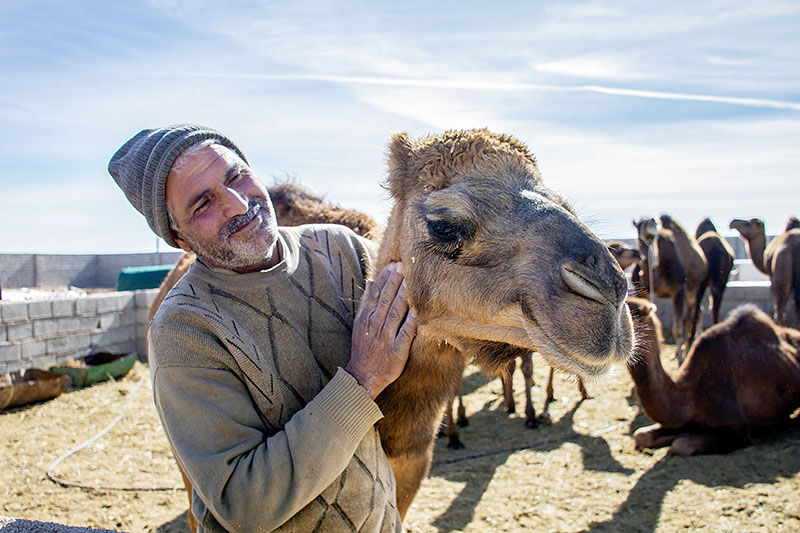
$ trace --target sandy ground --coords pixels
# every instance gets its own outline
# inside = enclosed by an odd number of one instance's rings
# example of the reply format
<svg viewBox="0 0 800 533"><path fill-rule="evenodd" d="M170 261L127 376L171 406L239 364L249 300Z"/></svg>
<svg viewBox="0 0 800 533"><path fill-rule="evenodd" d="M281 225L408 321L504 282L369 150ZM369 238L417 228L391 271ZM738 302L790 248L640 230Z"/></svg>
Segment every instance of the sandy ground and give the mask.
<svg viewBox="0 0 800 533"><path fill-rule="evenodd" d="M586 386L593 397L580 403L576 383L563 375L555 383L557 401L550 406L551 424L537 429L525 428L521 414L504 413L499 383L473 370L465 380L465 402L471 425L461 430L465 450L447 450L445 440L437 441L433 466L405 521L411 532L456 531L675 531L680 529L726 531L800 531L800 428L792 427L756 439L751 447L723 456L669 457L664 450L636 451L630 432L650 422L638 411L627 371L621 366ZM152 405L147 366L138 363L124 379L66 393L51 401L0 413L0 465L0 515L127 531L186 532L186 496ZM47 478L45 472L62 454L100 433L125 409L125 414L112 429L81 450L65 458L52 472L66 483L80 483L94 488L62 487ZM537 385L545 385L546 366L539 361L536 372ZM534 391L534 404L541 410L545 392L537 386ZM518 411L523 412L521 376L517 375Z"/></svg>

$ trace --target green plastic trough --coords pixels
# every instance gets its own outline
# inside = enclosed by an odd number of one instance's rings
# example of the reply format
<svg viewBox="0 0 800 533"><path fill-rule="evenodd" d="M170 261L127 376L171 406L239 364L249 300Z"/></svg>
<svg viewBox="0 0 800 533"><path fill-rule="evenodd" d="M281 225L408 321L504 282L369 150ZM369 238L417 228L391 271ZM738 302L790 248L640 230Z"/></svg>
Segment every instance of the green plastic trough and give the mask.
<svg viewBox="0 0 800 533"><path fill-rule="evenodd" d="M173 265L160 265L158 266L130 267L122 269L118 275L117 290L121 291L158 288L161 283L168 273L173 267Z"/></svg>
<svg viewBox="0 0 800 533"><path fill-rule="evenodd" d="M63 365L51 367L49 371L59 374L69 375L73 387L83 387L110 379L124 376L130 369L137 358L136 353L124 354L100 353L86 356L79 361L83 363L80 367Z"/></svg>

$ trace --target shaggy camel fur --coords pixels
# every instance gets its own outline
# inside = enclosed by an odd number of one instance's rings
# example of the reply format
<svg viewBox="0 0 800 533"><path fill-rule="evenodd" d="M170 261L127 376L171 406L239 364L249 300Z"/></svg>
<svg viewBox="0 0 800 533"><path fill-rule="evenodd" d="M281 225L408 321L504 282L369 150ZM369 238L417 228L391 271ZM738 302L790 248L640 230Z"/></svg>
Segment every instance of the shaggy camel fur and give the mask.
<svg viewBox="0 0 800 533"><path fill-rule="evenodd" d="M800 229L791 229L776 237L767 246L765 229L763 219L753 218L748 221L741 219L734 219L730 224L730 228L737 230L745 241L750 256L755 267L770 277L775 321L782 325L786 325L787 319L786 306L790 299L794 298L796 325L800 325Z"/></svg>
<svg viewBox="0 0 800 533"><path fill-rule="evenodd" d="M702 318L701 303L706 289L710 287L710 300L713 320L715 324L719 322L722 299L728 280L734 264L735 253L727 240L717 233L715 226L709 218L705 218L698 226L696 233L697 242L707 260L707 274L699 290L695 305L696 316L689 338L689 344L693 341L698 321L702 324Z"/></svg>
<svg viewBox="0 0 800 533"><path fill-rule="evenodd" d="M379 233L379 225L368 216L358 211L339 207L331 204L297 184L287 182L268 187L270 197L279 225L290 226L314 223L332 223L346 225L362 236L373 238ZM162 282L156 297L150 306L146 323L145 339L151 320L170 290L187 271L196 258L194 252L184 252ZM191 511L192 495L192 485L182 468L178 465L185 486L189 504L189 511L187 515L190 531L197 531L197 521Z"/></svg>
<svg viewBox="0 0 800 533"><path fill-rule="evenodd" d="M671 232L657 226L655 219L642 217L638 220L632 222L637 231L639 249L644 258L632 272L632 282L637 296L648 299L651 291L660 298L668 298L672 299L673 317L672 332L676 344L681 345L684 332L683 328L686 300L686 272L678 256L674 240ZM654 280L650 279L651 270Z"/></svg>
<svg viewBox="0 0 800 533"><path fill-rule="evenodd" d="M608 250L617 261L624 272L630 265L641 262L644 258L639 250L620 241L609 241L607 245Z"/></svg>
<svg viewBox="0 0 800 533"><path fill-rule="evenodd" d="M564 201L544 186L532 155L516 139L482 130L449 132L413 142L404 134L395 135L390 144L388 163L388 188L394 202L375 265L377 271L391 261L402 261L409 299L418 314L418 329L404 373L376 399L385 417L377 423L382 442L397 479L398 510L404 516L431 463L434 437L445 405L461 380L465 363L471 360L491 374L502 371L511 360L536 350L551 364L578 374L593 375L604 371L612 360L628 357L633 340L630 316L624 301L627 287L623 273L602 242L584 226Z"/></svg>
<svg viewBox="0 0 800 533"><path fill-rule="evenodd" d="M776 325L767 315L750 304L737 309L724 321L713 326L700 335L675 375L668 374L660 362L660 324L656 316L654 305L643 299L629 299L628 303L637 329L637 357L630 359L628 365L640 403L646 415L657 423L637 430L633 435L638 448L652 448L669 446L672 454L726 453L749 444L751 432L768 430L790 421L790 416L800 405L800 331Z"/></svg>

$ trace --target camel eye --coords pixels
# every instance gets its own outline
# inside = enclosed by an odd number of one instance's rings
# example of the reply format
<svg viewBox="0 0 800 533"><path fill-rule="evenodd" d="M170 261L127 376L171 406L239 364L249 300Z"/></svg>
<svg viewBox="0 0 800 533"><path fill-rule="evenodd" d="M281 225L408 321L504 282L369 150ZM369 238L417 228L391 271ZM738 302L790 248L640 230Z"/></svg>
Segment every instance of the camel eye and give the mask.
<svg viewBox="0 0 800 533"><path fill-rule="evenodd" d="M428 220L427 223L428 232L433 238L445 244L461 244L465 232L464 228L459 225L451 223L446 220Z"/></svg>

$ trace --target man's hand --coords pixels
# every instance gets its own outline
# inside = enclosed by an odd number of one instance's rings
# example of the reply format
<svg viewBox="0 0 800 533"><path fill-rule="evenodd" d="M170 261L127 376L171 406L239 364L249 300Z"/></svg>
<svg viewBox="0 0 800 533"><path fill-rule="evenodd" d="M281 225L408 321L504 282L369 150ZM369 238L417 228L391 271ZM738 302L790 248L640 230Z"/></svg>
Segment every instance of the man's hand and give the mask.
<svg viewBox="0 0 800 533"><path fill-rule="evenodd" d="M416 333L417 321L416 311L408 305L405 283L402 274L402 263L391 263L382 270L374 281L367 281L357 314L354 320L352 335L351 359L344 368L367 390L373 400L377 397L380 392L401 374L407 361L411 344Z"/></svg>

